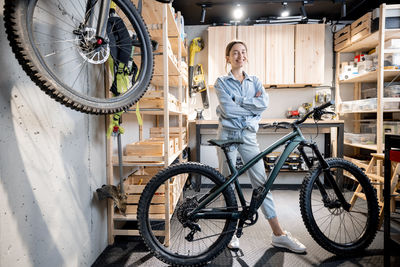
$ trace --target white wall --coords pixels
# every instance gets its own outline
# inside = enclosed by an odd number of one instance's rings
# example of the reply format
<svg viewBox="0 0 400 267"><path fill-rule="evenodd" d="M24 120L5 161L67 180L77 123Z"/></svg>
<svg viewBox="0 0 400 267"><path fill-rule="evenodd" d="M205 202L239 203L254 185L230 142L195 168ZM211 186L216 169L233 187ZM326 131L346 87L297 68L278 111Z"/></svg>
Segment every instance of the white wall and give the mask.
<svg viewBox="0 0 400 267"><path fill-rule="evenodd" d="M104 116L85 115L69 109L51 99L30 81L15 59L8 44L3 23L3 11L1 10L0 25L0 140L0 266L90 266L107 245L107 216L105 203L101 203L94 196L94 191L106 182L105 153L105 131ZM2 9L5 1L0 0Z"/></svg>
<svg viewBox="0 0 400 267"><path fill-rule="evenodd" d="M285 113L289 108L296 109L303 103L308 102L313 102L315 92L317 88L281 88L277 89L269 88L266 89L270 98L269 108L262 114L262 118L279 120L285 117ZM185 31L187 35L188 48L192 39L196 37L202 37L205 43L204 49L197 54L195 58L195 64L203 64L205 75L207 81L208 65L208 41L207 29L210 25L202 25L200 26L185 26ZM332 86L333 78L333 69L334 65L333 60L333 36L330 29L330 26L326 26L325 33L325 67L324 88L328 88ZM215 148L203 145L201 148L201 162L217 167L217 162ZM210 89L210 108L202 113L206 119L217 120L216 109L218 102L214 89ZM293 173L287 174L286 173L279 176L277 183L287 183L292 184L300 183L304 174L297 174ZM261 149L265 148L280 137L282 135L276 134L258 134L258 139ZM194 105L190 106L191 110L202 107L201 98L197 95ZM316 140L321 151L323 151L324 139L324 135L320 134ZM215 138L216 136L212 134L202 136L204 145L207 139ZM196 142L192 139L189 145L193 146ZM307 139L312 135L305 135ZM193 112L191 118L195 118ZM193 139L194 133L191 137ZM246 182L245 178L243 181Z"/></svg>

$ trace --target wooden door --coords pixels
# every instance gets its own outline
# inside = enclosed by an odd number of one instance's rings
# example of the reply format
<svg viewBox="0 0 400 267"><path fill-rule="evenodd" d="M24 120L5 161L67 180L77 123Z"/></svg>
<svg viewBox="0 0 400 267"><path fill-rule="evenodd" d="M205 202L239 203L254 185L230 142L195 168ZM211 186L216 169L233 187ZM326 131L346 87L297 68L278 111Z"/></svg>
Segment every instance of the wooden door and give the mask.
<svg viewBox="0 0 400 267"><path fill-rule="evenodd" d="M295 25L270 25L265 27L265 75L265 85L290 85L294 84L294 37Z"/></svg>
<svg viewBox="0 0 400 267"><path fill-rule="evenodd" d="M225 55L225 49L227 44L232 40L236 39L236 26L217 26L215 27L209 27L208 30L208 85L212 86L215 82L218 77L227 74L227 72L225 69L226 64Z"/></svg>
<svg viewBox="0 0 400 267"><path fill-rule="evenodd" d="M296 24L295 43L295 84L312 85L318 85L324 83L324 74L325 68L324 63L325 45L324 47L325 37L325 24Z"/></svg>
<svg viewBox="0 0 400 267"><path fill-rule="evenodd" d="M247 48L247 52L248 62L244 69L249 75L253 75L257 76L260 80L263 85L265 82L265 25L256 25L252 26L238 26L238 39L242 41L246 44Z"/></svg>

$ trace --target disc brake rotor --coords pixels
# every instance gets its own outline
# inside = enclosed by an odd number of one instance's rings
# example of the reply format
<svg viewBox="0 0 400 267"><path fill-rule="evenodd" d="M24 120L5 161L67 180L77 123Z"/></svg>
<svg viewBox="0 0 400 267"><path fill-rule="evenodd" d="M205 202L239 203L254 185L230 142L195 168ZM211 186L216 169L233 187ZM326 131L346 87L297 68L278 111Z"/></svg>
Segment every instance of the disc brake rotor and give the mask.
<svg viewBox="0 0 400 267"><path fill-rule="evenodd" d="M77 37L76 40L78 44L77 49L79 53L82 57L86 61L92 64L102 64L106 62L110 54L110 48L108 44L96 45L96 29L92 28L86 28L84 34Z"/></svg>

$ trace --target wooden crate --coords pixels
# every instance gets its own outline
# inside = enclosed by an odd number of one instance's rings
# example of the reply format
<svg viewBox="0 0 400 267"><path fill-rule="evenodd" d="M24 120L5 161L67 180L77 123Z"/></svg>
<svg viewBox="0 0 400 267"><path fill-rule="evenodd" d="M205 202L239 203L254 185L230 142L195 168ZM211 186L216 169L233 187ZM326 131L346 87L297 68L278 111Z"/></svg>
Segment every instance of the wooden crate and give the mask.
<svg viewBox="0 0 400 267"><path fill-rule="evenodd" d="M175 138L179 137L179 134L181 134L181 137L183 141L183 144L187 143L187 141L186 136L187 136L185 127L182 127L182 132L180 132L179 127L169 127L169 136ZM151 138L156 137L164 137L164 128L162 127L152 127L154 128L150 128L150 136Z"/></svg>
<svg viewBox="0 0 400 267"><path fill-rule="evenodd" d="M178 151L175 151L175 141L173 137L170 137L169 140L169 151L170 153L174 153ZM150 142L162 142L164 145L164 137L152 137L148 139L146 139Z"/></svg>
<svg viewBox="0 0 400 267"><path fill-rule="evenodd" d="M359 40L371 34L371 25L372 19L371 21L372 14L370 11L363 16L351 24L351 43L357 42Z"/></svg>
<svg viewBox="0 0 400 267"><path fill-rule="evenodd" d="M154 176L150 175L130 175L124 182L124 187L127 194L127 207L126 214L137 214L137 210L140 197L147 183ZM170 206L169 210L171 216L175 209L181 194L182 190L187 178L187 175L177 175L171 179L169 183L170 199ZM165 187L160 187L156 192L152 199L150 210L150 214L165 214Z"/></svg>
<svg viewBox="0 0 400 267"><path fill-rule="evenodd" d="M348 25L334 34L334 45L336 53L338 51L339 51L345 47L346 47L351 44L351 27L352 26Z"/></svg>
<svg viewBox="0 0 400 267"><path fill-rule="evenodd" d="M125 150L125 155L130 156L152 156L159 157L164 156L165 152L164 145L164 139L162 138L151 138L143 141L131 143L132 144L127 144ZM170 139L169 146L169 152L173 154L176 151L174 150L175 146L174 139Z"/></svg>
<svg viewBox="0 0 400 267"><path fill-rule="evenodd" d="M147 91L144 95L139 101L139 108L144 108L142 109L151 108L155 109L153 108L163 109L164 107L164 92L162 91ZM179 110L180 106L180 102L176 99L176 97L171 94L168 94L169 108L169 109L174 110ZM135 107L136 109L136 104Z"/></svg>

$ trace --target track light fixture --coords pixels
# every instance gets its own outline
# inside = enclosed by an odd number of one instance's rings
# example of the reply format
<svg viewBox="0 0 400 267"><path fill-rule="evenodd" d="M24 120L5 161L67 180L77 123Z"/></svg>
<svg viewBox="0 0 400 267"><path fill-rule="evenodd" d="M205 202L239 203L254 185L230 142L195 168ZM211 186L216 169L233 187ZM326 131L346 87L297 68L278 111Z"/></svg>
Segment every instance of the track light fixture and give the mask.
<svg viewBox="0 0 400 267"><path fill-rule="evenodd" d="M240 20L243 16L243 11L240 5L241 4L237 4L233 12L233 16L235 20Z"/></svg>
<svg viewBox="0 0 400 267"><path fill-rule="evenodd" d="M201 8L201 12L200 23L204 23L205 22L206 10L208 8L212 7L212 3L208 2L205 2L201 3L197 3L196 5L200 6Z"/></svg>
<svg viewBox="0 0 400 267"><path fill-rule="evenodd" d="M205 19L206 11L206 6L204 5L200 6L202 7L201 16L200 23L204 23Z"/></svg>
<svg viewBox="0 0 400 267"><path fill-rule="evenodd" d="M287 8L287 2L282 2L283 10L281 14L281 17L285 17L289 16L289 10Z"/></svg>
<svg viewBox="0 0 400 267"><path fill-rule="evenodd" d="M346 17L347 13L346 15L346 1L344 0L342 0L341 12L341 16L342 18Z"/></svg>

